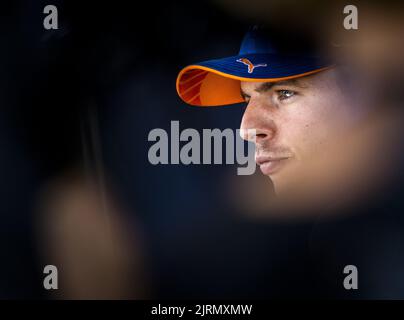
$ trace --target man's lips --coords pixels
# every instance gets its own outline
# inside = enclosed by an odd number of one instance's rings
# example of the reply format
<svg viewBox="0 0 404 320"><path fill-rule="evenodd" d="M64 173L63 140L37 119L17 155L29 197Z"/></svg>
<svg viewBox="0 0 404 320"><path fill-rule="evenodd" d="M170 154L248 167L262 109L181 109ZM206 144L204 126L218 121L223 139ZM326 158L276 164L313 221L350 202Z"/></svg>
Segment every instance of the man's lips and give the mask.
<svg viewBox="0 0 404 320"><path fill-rule="evenodd" d="M256 158L256 162L260 167L260 169L264 175L269 175L274 173L280 169L290 157L284 157L276 156L278 157L261 156L257 156Z"/></svg>

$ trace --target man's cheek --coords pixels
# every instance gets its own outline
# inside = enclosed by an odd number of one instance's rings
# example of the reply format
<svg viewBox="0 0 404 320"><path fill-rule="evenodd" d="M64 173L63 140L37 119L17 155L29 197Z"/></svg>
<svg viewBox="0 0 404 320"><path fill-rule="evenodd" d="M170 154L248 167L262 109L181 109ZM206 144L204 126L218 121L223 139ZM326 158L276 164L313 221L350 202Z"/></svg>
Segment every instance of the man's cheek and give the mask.
<svg viewBox="0 0 404 320"><path fill-rule="evenodd" d="M298 159L304 158L304 155L311 152L314 147L318 142L319 137L320 133L316 133L316 129L311 122L300 122L301 126L296 125L285 128L285 144L288 148L292 149L292 151Z"/></svg>

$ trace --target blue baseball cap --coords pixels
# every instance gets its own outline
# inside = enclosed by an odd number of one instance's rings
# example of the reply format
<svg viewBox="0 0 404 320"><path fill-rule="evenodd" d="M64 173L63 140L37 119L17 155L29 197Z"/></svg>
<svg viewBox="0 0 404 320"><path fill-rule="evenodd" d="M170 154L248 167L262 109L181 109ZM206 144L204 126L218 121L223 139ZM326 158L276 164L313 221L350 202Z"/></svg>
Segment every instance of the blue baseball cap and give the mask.
<svg viewBox="0 0 404 320"><path fill-rule="evenodd" d="M244 36L238 55L220 59L210 60L190 65L182 69L178 75L176 83L177 92L181 99L188 104L196 106L218 106L244 102L240 89L240 81L261 82L274 82L307 76L331 68L334 63L310 52L288 53L279 51L272 47L269 38L261 32L259 28L254 27Z"/></svg>

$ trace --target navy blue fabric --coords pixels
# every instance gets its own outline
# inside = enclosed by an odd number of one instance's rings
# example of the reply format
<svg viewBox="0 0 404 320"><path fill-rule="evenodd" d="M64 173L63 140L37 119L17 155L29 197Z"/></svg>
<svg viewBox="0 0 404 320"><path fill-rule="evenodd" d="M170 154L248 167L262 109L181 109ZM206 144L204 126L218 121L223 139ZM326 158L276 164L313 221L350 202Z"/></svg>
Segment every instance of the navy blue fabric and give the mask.
<svg viewBox="0 0 404 320"><path fill-rule="evenodd" d="M242 41L239 53L239 55L253 54L264 53L276 53L276 51L271 45L269 40L261 34L259 28L253 27L252 31L247 32Z"/></svg>
<svg viewBox="0 0 404 320"><path fill-rule="evenodd" d="M232 75L245 78L280 78L298 75L312 71L332 65L333 63L317 56L311 52L295 54L287 54L278 52L272 45L268 35L265 35L259 27L255 26L247 32L243 39L238 55L221 59L205 61L195 64L203 66ZM237 60L247 58L253 65L266 64L266 66L258 66L249 71L248 65Z"/></svg>
<svg viewBox="0 0 404 320"><path fill-rule="evenodd" d="M248 54L235 56L219 59L206 61L195 64L206 67L228 74L240 77L255 79L253 78L279 78L297 75L326 67L331 65L330 61L325 61L318 58L312 57L295 56L291 55L290 56L280 55L273 53L268 54ZM251 74L248 71L248 66L242 62L236 61L242 58L246 58L255 65L260 64L266 64L266 66L256 67Z"/></svg>

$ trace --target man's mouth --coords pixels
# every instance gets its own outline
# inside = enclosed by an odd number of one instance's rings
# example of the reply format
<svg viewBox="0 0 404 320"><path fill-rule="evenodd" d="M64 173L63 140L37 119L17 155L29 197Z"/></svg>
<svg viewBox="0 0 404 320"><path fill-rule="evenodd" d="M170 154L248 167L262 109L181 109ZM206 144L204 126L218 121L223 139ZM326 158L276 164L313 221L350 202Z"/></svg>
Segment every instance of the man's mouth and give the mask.
<svg viewBox="0 0 404 320"><path fill-rule="evenodd" d="M279 170L281 169L281 168L287 161L291 157L278 157L260 156L256 156L256 160L255 158L257 164L260 168L261 172L265 175L269 175L273 174Z"/></svg>

